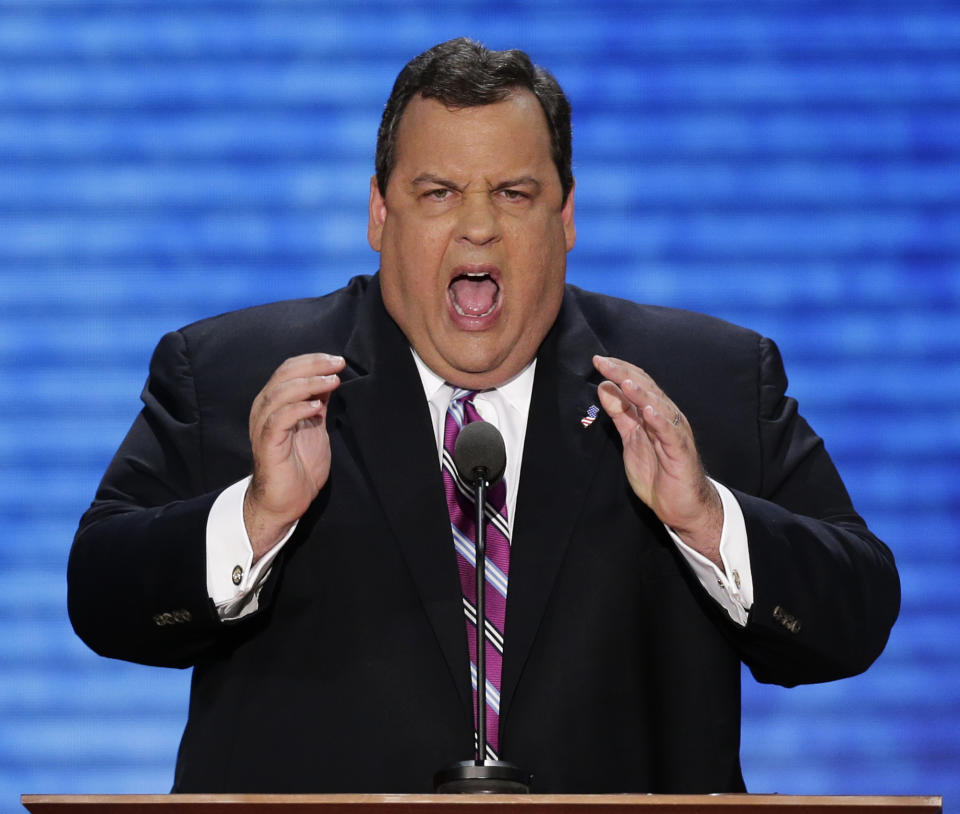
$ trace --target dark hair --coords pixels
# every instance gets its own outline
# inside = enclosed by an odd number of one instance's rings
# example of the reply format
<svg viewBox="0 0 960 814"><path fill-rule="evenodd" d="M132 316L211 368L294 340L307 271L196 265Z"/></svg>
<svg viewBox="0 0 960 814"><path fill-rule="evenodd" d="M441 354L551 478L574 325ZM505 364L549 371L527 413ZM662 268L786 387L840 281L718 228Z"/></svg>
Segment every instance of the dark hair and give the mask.
<svg viewBox="0 0 960 814"><path fill-rule="evenodd" d="M565 202L573 184L570 104L557 81L547 70L533 64L527 54L519 50L492 51L464 36L437 45L411 60L399 74L384 110L378 133L375 163L377 182L381 195L385 195L388 181L396 160L396 140L399 123L406 106L415 95L436 99L451 108L463 108L489 104L504 100L517 88L526 88L536 96L545 114L550 134L552 157L558 171Z"/></svg>

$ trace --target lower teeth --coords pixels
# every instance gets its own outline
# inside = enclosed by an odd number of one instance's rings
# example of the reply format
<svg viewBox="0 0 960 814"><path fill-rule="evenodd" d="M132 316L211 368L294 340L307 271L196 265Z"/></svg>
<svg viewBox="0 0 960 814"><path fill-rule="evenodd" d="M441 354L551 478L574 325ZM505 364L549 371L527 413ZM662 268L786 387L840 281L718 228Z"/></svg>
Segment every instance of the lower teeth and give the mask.
<svg viewBox="0 0 960 814"><path fill-rule="evenodd" d="M474 314L465 312L455 300L452 300L453 306L459 315L476 318L481 318L491 314L496 307L496 300L493 304L487 311L482 314Z"/></svg>

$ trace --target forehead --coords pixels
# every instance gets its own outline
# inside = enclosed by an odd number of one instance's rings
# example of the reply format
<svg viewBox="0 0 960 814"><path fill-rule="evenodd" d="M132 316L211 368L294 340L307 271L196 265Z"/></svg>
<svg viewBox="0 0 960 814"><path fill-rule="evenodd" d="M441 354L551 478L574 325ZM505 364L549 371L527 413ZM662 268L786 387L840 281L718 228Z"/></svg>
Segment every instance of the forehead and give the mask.
<svg viewBox="0 0 960 814"><path fill-rule="evenodd" d="M545 168L553 166L549 131L546 117L538 100L528 89L516 89L504 100L490 104L451 109L436 99L426 99L418 95L411 100L401 118L397 133L395 170L419 172L429 168L428 164L443 164L448 171L477 169L476 165L502 164L503 168L524 166L531 170L537 167Z"/></svg>

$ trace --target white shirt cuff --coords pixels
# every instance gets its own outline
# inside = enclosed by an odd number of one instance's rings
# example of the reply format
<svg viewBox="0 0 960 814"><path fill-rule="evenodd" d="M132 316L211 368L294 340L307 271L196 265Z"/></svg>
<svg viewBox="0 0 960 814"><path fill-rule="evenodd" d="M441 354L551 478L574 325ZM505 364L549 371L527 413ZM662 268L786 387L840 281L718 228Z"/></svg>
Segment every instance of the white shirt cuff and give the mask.
<svg viewBox="0 0 960 814"><path fill-rule="evenodd" d="M726 487L711 479L722 501L724 516L719 553L724 567L723 572L711 561L685 544L673 530L667 527L667 531L709 595L722 606L733 620L742 626L746 626L748 614L753 602L753 588L747 536L742 510L732 492Z"/></svg>
<svg viewBox="0 0 960 814"><path fill-rule="evenodd" d="M243 519L243 501L251 479L249 476L227 488L218 496L209 513L206 528L206 577L208 594L215 604L221 620L238 619L257 610L260 589L267 577L273 560L296 528L296 523L280 542L252 566L253 552Z"/></svg>

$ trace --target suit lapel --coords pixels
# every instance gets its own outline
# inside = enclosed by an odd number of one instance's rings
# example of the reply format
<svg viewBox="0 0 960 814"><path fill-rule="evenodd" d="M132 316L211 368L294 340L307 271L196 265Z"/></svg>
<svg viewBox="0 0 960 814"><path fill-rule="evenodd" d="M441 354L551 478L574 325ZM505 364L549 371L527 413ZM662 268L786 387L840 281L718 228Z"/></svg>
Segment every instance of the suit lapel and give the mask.
<svg viewBox="0 0 960 814"><path fill-rule="evenodd" d="M344 349L348 366L337 394L343 408L330 414L353 439L400 548L459 693L466 720L473 718L462 598L433 431L420 380L406 338L384 310L376 277L372 282L354 333ZM540 349L526 434L511 555L504 663L501 685L501 727L504 721L550 596L564 553L603 448L611 440L601 425L608 420L601 409L594 424L584 428L580 422L591 405L600 406L595 389L602 379L592 366L592 355L607 353L568 292L559 318Z"/></svg>
<svg viewBox="0 0 960 814"><path fill-rule="evenodd" d="M524 447L516 521L512 538L504 662L501 689L501 728L505 723L514 694L550 596L574 526L595 471L600 452L610 440L601 425L609 419L600 409L595 422L585 427L580 422L592 405L599 407L596 389L602 378L592 366L592 355L606 352L568 292L559 319L540 348Z"/></svg>
<svg viewBox="0 0 960 814"><path fill-rule="evenodd" d="M353 438L421 598L423 606L458 689L465 713L472 719L467 648L460 587L434 433L420 380L406 338L385 311L376 278L366 295L365 309L345 350L349 371L337 392L343 408L338 417Z"/></svg>

